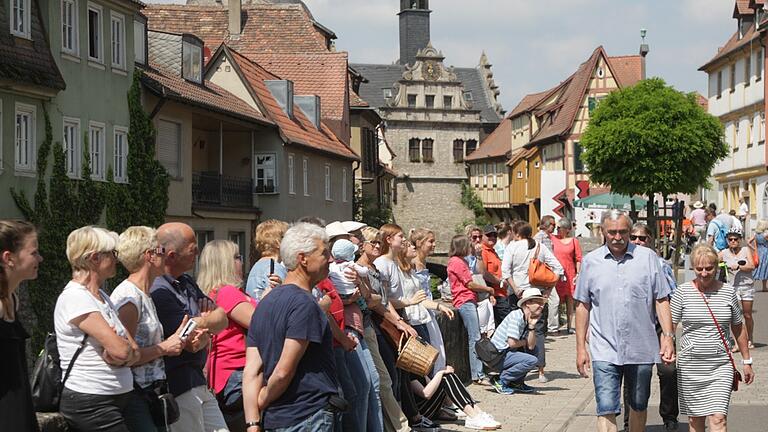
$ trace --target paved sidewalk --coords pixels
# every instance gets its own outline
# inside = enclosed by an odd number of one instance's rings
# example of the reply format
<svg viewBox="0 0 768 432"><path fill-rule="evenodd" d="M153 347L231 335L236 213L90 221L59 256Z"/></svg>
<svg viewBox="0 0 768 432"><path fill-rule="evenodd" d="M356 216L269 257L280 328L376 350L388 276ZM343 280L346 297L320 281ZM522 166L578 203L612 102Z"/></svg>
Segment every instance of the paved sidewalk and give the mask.
<svg viewBox="0 0 768 432"><path fill-rule="evenodd" d="M491 388L473 385L469 387L471 394L480 401L480 407L491 414L503 424L502 431L547 432L583 432L596 430L595 407L592 380L580 378L575 369L575 335L548 337L546 346L548 367L546 372L551 381L543 385L537 382L535 373L530 375L526 382L540 390L536 394L528 395L517 394L508 396L495 393ZM740 432L762 432L768 430L768 371L764 365L768 365L768 316L758 312L763 308L768 309L768 293L757 293L755 304L755 330L757 349L752 351L757 379L752 386L742 385L740 390L733 394L729 419L729 429ZM649 406L648 432L663 432L662 421L658 414L658 381L654 378ZM443 423L443 431L467 431L462 422L456 423ZM687 419L680 417L680 431L688 431ZM737 363L741 356L737 353Z"/></svg>

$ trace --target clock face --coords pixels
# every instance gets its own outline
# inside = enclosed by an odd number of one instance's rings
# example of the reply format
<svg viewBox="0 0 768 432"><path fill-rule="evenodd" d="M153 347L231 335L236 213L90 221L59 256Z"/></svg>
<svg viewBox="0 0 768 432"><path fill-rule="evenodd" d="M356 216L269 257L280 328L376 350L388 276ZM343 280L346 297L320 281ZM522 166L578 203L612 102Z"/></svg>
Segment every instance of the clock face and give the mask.
<svg viewBox="0 0 768 432"><path fill-rule="evenodd" d="M425 79L430 80L437 80L441 75L440 66L435 63L436 62L429 61L426 62L423 70Z"/></svg>

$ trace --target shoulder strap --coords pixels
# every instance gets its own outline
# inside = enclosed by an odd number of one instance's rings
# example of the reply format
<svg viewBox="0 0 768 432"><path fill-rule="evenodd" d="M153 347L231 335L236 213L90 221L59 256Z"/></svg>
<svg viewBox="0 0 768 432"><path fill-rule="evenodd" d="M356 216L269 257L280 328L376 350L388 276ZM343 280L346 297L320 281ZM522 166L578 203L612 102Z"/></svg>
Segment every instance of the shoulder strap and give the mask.
<svg viewBox="0 0 768 432"><path fill-rule="evenodd" d="M698 287L694 280L692 282L693 286L701 296L704 303L707 308L710 315L714 322L719 334L721 340L724 346L725 350L729 357L732 366L734 371L738 371L728 343L727 342L717 320L710 307L708 303L708 299L704 295L702 291L698 289Z"/></svg>
<svg viewBox="0 0 768 432"><path fill-rule="evenodd" d="M79 347L73 355L72 359L70 360L69 364L60 384L62 389L70 374L74 364L76 360L81 353L84 349L88 335L89 334L85 334Z"/></svg>

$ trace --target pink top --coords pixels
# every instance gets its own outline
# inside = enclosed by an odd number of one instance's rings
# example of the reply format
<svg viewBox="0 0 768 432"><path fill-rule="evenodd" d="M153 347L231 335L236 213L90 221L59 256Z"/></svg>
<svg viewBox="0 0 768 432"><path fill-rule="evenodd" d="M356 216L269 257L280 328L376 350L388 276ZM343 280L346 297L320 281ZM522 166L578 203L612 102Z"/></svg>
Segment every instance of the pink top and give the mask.
<svg viewBox="0 0 768 432"><path fill-rule="evenodd" d="M229 324L223 331L213 337L208 359L209 383L217 394L223 390L229 377L233 371L244 368L245 364L245 338L248 328L241 327L230 315L233 309L241 303L248 302L256 308L257 301L247 295L235 286L227 285L217 290L213 290L208 294L216 303L220 307L226 312L229 319Z"/></svg>
<svg viewBox="0 0 768 432"><path fill-rule="evenodd" d="M556 286L557 292L560 297L572 297L575 290L576 264L582 262L582 253L578 239L574 238L567 244L563 243L559 237L551 236L555 257L564 269L565 280L559 280Z"/></svg>
<svg viewBox="0 0 768 432"><path fill-rule="evenodd" d="M705 217L706 213L704 209L698 208L700 209L694 209L690 214L690 220L694 226L703 226L707 225Z"/></svg>
<svg viewBox="0 0 768 432"><path fill-rule="evenodd" d="M463 304L469 302L477 302L477 297L474 291L469 289L468 285L472 280L472 274L466 261L460 257L454 256L449 259L447 267L447 272L453 298L453 304L455 308L459 308Z"/></svg>

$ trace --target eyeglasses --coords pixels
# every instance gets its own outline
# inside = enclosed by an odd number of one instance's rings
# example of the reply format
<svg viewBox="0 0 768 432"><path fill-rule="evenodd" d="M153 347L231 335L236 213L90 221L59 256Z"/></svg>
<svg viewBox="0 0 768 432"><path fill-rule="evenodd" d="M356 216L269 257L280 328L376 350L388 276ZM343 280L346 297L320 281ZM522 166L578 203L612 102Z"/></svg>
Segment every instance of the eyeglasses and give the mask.
<svg viewBox="0 0 768 432"><path fill-rule="evenodd" d="M731 242L732 241L738 241L741 239L738 237L729 237L731 238L727 238L727 241Z"/></svg>
<svg viewBox="0 0 768 432"><path fill-rule="evenodd" d="M236 254L234 257L234 259L238 261L242 261L243 258L241 254Z"/></svg>
<svg viewBox="0 0 768 432"><path fill-rule="evenodd" d="M641 235L630 235L630 240L634 241L639 239L640 241L645 242L647 241L648 237L649 236Z"/></svg>
<svg viewBox="0 0 768 432"><path fill-rule="evenodd" d="M475 240L479 240L482 239L482 236L480 235L475 235L471 236L471 239Z"/></svg>
<svg viewBox="0 0 768 432"><path fill-rule="evenodd" d="M156 248L152 249L149 250L150 253L157 256L164 256L166 252L166 248L163 246L157 246Z"/></svg>
<svg viewBox="0 0 768 432"><path fill-rule="evenodd" d="M381 242L377 240L373 241L367 241L364 243L369 244L374 247L379 247L381 246Z"/></svg>

